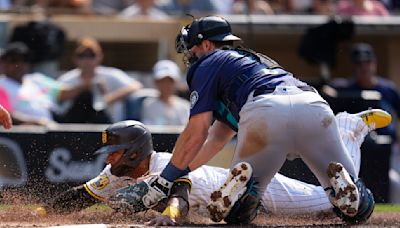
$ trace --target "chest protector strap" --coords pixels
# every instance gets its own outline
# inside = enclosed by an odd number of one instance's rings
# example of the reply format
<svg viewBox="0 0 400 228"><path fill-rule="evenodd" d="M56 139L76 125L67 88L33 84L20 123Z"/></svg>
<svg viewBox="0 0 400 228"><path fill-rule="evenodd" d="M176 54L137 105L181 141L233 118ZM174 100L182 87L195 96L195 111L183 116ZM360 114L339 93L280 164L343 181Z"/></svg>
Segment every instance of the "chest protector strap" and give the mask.
<svg viewBox="0 0 400 228"><path fill-rule="evenodd" d="M243 55L248 56L263 64L267 69L282 68L276 61L266 55L262 54L250 49L242 47L237 47L225 46L221 49L224 50L232 50L237 52Z"/></svg>

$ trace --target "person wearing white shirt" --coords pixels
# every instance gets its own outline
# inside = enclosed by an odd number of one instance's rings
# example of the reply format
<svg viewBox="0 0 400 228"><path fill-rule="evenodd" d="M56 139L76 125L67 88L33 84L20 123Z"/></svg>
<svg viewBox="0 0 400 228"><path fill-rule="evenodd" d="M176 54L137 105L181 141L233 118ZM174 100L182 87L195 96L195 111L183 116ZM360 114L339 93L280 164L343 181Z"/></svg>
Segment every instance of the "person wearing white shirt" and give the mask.
<svg viewBox="0 0 400 228"><path fill-rule="evenodd" d="M154 83L159 92L159 97L149 97L144 100L142 108L141 119L144 124L149 125L185 125L189 116L190 104L188 101L175 95L176 91L176 85L180 80L180 70L176 63L170 60L160 60L153 66Z"/></svg>
<svg viewBox="0 0 400 228"><path fill-rule="evenodd" d="M142 88L142 84L138 81L129 76L121 70L113 67L108 67L100 65L103 58L103 52L101 46L95 39L88 37L84 37L78 41L78 44L76 49L74 58L77 68L71 70L60 76L59 81L70 86L74 86L81 83L89 86L85 92L90 96L91 104L79 104L79 101L84 95L80 94L63 104L64 111L67 121L76 122L86 122L91 121L93 117L99 112L104 112L110 122L116 122L124 119L123 112L123 103L126 97L132 93ZM95 113L92 115L86 115L89 113ZM68 119L69 116L73 119Z"/></svg>

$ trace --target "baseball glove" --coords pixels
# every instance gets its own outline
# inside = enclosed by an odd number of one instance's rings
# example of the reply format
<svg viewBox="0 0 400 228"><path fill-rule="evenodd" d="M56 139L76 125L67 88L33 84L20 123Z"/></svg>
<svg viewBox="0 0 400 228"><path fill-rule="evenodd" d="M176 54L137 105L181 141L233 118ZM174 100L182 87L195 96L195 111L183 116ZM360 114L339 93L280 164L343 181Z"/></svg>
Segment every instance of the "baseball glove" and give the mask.
<svg viewBox="0 0 400 228"><path fill-rule="evenodd" d="M149 210L143 203L142 199L144 195L148 192L148 185L144 181L133 185L129 186L118 190L110 197L107 203L111 208L119 212L128 213L134 213Z"/></svg>
<svg viewBox="0 0 400 228"><path fill-rule="evenodd" d="M152 208L156 206L157 204L168 196L173 183L167 181L163 178L159 176L154 176L147 181L144 181L118 190L112 195L108 201L108 205L115 210L121 212L130 212L134 213L144 211Z"/></svg>

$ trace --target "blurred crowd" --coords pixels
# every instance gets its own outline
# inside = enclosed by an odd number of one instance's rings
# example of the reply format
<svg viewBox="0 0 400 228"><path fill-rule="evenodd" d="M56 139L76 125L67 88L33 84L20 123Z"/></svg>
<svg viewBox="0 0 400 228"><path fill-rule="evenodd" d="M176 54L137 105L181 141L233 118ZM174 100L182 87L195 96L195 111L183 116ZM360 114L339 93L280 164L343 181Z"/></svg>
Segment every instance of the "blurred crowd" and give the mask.
<svg viewBox="0 0 400 228"><path fill-rule="evenodd" d="M27 43L14 40L7 44L0 54L0 104L10 112L15 124L31 124L51 127L59 123L112 123L127 119L135 119L151 125L184 125L188 119L190 103L185 99L177 96L178 84L183 84L180 69L176 63L170 60L161 60L155 63L153 70L153 86L149 88L143 88L143 84L123 71L114 67L105 66L101 65L104 55L100 42L91 37L84 37L77 41L72 58L76 67L58 75L47 74L46 67L40 68L34 67L43 64L34 60L37 53L32 52ZM56 58L46 62L57 62Z"/></svg>
<svg viewBox="0 0 400 228"><path fill-rule="evenodd" d="M158 19L163 19L169 17L180 17L189 14L196 16L202 16L212 14L218 14L222 15L231 14L257 14L261 15L288 14L303 14L330 15L337 14L346 16L353 15L371 15L384 16L392 14L398 14L400 11L400 0L0 0L0 8L2 11L19 12L41 12L75 14L112 15L117 15L123 17L148 16Z"/></svg>

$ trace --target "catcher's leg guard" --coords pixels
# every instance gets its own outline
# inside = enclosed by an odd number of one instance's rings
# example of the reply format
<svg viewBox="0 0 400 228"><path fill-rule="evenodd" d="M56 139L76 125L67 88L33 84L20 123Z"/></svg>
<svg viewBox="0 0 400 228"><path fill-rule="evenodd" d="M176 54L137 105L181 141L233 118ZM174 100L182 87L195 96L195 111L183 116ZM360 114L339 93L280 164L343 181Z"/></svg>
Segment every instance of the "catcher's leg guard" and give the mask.
<svg viewBox="0 0 400 228"><path fill-rule="evenodd" d="M339 163L331 162L328 167L328 172L327 172L333 191L330 192L329 198L331 202L335 207L339 208L341 212L348 216L352 217L356 215L358 211L359 201L359 193L357 188L351 177L344 167Z"/></svg>
<svg viewBox="0 0 400 228"><path fill-rule="evenodd" d="M252 174L252 170L251 165L245 162L240 162L234 166L224 184L217 190L212 193L210 197L211 201L207 207L210 217L213 221L218 222L224 219L228 214L232 207L244 193L246 190L246 185L250 178Z"/></svg>
<svg viewBox="0 0 400 228"><path fill-rule="evenodd" d="M343 213L342 212L339 208L335 207L334 208L334 212L344 221L349 224L358 224L366 222L372 214L374 210L375 203L374 198L372 193L365 185L361 179L356 180L356 185L359 193L360 199L360 201L357 214L353 217L348 216Z"/></svg>
<svg viewBox="0 0 400 228"><path fill-rule="evenodd" d="M253 187L255 183L253 178L251 178L245 187L247 187L246 191L243 195L234 205L227 216L226 216L224 220L227 224L231 224L244 225L249 224L255 219L258 214L261 207L261 197L255 192Z"/></svg>

